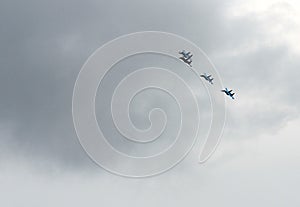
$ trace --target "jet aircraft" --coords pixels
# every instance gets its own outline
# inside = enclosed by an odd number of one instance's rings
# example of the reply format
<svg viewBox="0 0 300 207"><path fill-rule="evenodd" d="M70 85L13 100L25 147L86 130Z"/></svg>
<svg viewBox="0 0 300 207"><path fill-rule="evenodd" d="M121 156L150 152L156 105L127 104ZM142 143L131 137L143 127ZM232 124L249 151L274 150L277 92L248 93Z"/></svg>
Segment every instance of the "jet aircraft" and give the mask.
<svg viewBox="0 0 300 207"><path fill-rule="evenodd" d="M213 84L213 81L212 83L213 79L211 76L212 75L208 75L205 73L203 74L201 74L200 77L202 77L210 83Z"/></svg>
<svg viewBox="0 0 300 207"><path fill-rule="evenodd" d="M187 52L184 50L180 51L179 50L179 54L181 54L184 58L189 59L193 56L191 53L192 52Z"/></svg>
<svg viewBox="0 0 300 207"><path fill-rule="evenodd" d="M235 98L233 97L235 93L232 93L232 90L228 90L226 87L224 90L220 90L223 92L227 95L231 97L233 99Z"/></svg>
<svg viewBox="0 0 300 207"><path fill-rule="evenodd" d="M192 67L191 62L192 64L192 59L191 59L193 55L192 56L191 52L187 52L184 50L183 50L178 53L182 55L182 57L178 58L181 60L185 63L189 65L191 67Z"/></svg>
<svg viewBox="0 0 300 207"><path fill-rule="evenodd" d="M188 59L183 57L178 58L180 59L185 63L189 65L191 67L192 67L191 62L192 64L192 59Z"/></svg>

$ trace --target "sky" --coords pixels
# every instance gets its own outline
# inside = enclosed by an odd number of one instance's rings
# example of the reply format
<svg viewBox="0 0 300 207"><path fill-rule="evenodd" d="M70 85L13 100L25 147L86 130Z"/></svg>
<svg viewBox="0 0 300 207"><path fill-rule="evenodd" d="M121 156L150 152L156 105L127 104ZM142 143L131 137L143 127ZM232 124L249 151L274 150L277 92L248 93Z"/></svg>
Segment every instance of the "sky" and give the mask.
<svg viewBox="0 0 300 207"><path fill-rule="evenodd" d="M300 97L298 92L300 71L300 3L295 0L268 0L224 1L218 0L206 1L202 0L174 1L167 0L140 1L134 0L129 2L117 0L107 1L39 1L35 0L23 1L0 0L0 7L0 101L0 205L16 207L23 206L132 206L232 206L299 206L300 161L299 140L300 128ZM236 101L227 100L227 118L222 140L215 154L204 164L197 164L198 146L191 151L184 161L171 170L160 175L144 179L125 178L109 173L95 164L87 155L78 141L72 121L72 94L77 75L87 58L98 48L105 43L119 36L134 32L151 30L169 32L185 37L200 47L209 57L214 64L225 85L236 92Z"/></svg>

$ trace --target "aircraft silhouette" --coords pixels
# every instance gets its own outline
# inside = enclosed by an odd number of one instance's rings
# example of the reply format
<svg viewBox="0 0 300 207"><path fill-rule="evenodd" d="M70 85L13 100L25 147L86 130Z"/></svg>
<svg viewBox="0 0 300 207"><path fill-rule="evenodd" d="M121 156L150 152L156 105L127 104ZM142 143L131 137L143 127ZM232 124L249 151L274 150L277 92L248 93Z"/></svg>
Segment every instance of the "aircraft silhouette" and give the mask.
<svg viewBox="0 0 300 207"><path fill-rule="evenodd" d="M184 58L189 59L193 56L191 53L192 52L187 52L184 50L180 51L179 50L179 54L181 54Z"/></svg>
<svg viewBox="0 0 300 207"><path fill-rule="evenodd" d="M211 76L212 75L208 75L205 73L203 74L201 74L200 77L202 77L210 83L213 84L213 81L212 83L213 79Z"/></svg>
<svg viewBox="0 0 300 207"><path fill-rule="evenodd" d="M192 64L192 59L187 59L183 57L178 58L181 59L184 63L188 64L191 68L192 67L191 62Z"/></svg>
<svg viewBox="0 0 300 207"><path fill-rule="evenodd" d="M191 59L193 55L193 54L190 53L192 52L187 52L184 50L183 50L178 53L182 55L182 57L178 58L181 60L185 63L189 65L191 67L192 67L191 62L192 64L192 59Z"/></svg>
<svg viewBox="0 0 300 207"><path fill-rule="evenodd" d="M224 90L220 90L223 92L227 95L231 97L233 99L235 98L233 97L235 93L232 93L232 90L228 90L226 87Z"/></svg>

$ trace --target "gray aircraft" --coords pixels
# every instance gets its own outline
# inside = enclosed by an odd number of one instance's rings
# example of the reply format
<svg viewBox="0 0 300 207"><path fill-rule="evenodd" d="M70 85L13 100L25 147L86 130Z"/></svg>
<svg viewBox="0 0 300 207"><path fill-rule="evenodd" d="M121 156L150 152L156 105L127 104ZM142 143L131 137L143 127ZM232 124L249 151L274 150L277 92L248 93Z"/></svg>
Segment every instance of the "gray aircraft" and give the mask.
<svg viewBox="0 0 300 207"><path fill-rule="evenodd" d="M188 64L191 68L192 67L191 62L192 64L192 59L187 59L183 57L178 58L181 59L184 63Z"/></svg>
<svg viewBox="0 0 300 207"><path fill-rule="evenodd" d="M193 55L189 52L185 52L184 50L178 53L183 55L181 56L183 57L178 58L181 60L185 63L189 65L191 67L192 67L191 62L192 64L192 59L191 59Z"/></svg>
<svg viewBox="0 0 300 207"><path fill-rule="evenodd" d="M213 79L211 76L212 75L208 75L205 73L203 74L201 74L200 77L202 77L210 83L213 84L213 81L212 83Z"/></svg>
<svg viewBox="0 0 300 207"><path fill-rule="evenodd" d="M190 59L193 55L192 56L191 52L187 52L184 50L180 51L179 50L179 54L180 54L185 58Z"/></svg>
<svg viewBox="0 0 300 207"><path fill-rule="evenodd" d="M235 93L232 93L232 90L228 90L226 87L224 90L220 90L223 92L227 95L231 97L233 99L235 98L233 97Z"/></svg>

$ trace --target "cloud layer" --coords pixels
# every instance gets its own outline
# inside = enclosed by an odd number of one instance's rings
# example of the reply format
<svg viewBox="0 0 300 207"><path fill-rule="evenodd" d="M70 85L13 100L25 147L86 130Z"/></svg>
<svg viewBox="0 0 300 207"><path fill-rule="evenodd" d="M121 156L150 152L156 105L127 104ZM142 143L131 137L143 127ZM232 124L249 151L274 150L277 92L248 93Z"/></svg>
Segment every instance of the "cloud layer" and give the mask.
<svg viewBox="0 0 300 207"><path fill-rule="evenodd" d="M132 1L53 1L5 1L0 2L0 23L1 27L0 44L0 92L1 96L0 107L0 169L1 193L7 195L0 203L10 205L15 196L20 197L9 206L22 206L21 201L27 206L40 206L46 199L52 207L54 204L64 206L70 203L76 206L87 203L94 207L100 203L110 207L125 203L134 206L153 206L155 201L161 206L199 206L242 206L299 206L300 202L295 193L298 187L299 177L300 156L295 146L299 145L296 135L298 134L300 99L297 91L300 86L298 79L300 75L299 46L300 26L299 3L295 1L226 1ZM77 75L81 67L90 54L104 43L121 35L142 30L157 30L175 33L185 37L195 43L205 51L214 63L224 81L224 85L234 89L237 94L237 101L228 100L228 117L222 143L213 159L203 166L194 164L197 148L183 163L164 175L146 180L129 180L111 175L94 165L82 149L78 141L73 127L71 110L72 92ZM48 199L47 194L52 195L53 199Z"/></svg>

